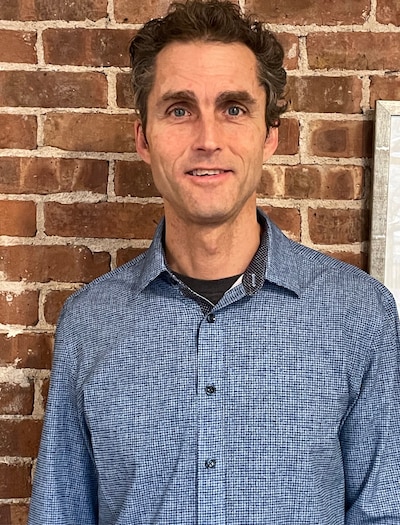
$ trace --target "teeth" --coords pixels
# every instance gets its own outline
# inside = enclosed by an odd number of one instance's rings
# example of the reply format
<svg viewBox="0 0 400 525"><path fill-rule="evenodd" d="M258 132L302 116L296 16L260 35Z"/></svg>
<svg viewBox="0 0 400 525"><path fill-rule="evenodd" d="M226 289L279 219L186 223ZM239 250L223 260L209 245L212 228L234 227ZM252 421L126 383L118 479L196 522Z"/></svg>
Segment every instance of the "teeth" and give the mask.
<svg viewBox="0 0 400 525"><path fill-rule="evenodd" d="M190 174L196 176L209 176L216 175L224 171L225 170L207 170L197 169L192 171L191 170Z"/></svg>

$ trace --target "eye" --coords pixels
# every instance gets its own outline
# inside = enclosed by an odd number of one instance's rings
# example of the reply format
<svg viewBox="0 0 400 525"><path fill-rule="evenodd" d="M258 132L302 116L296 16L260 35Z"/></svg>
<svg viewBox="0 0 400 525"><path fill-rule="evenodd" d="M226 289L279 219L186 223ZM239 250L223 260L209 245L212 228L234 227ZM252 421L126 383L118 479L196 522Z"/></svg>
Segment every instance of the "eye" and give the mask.
<svg viewBox="0 0 400 525"><path fill-rule="evenodd" d="M235 105L233 106L228 107L227 112L229 116L239 116L243 114L244 112L244 110L240 107Z"/></svg>
<svg viewBox="0 0 400 525"><path fill-rule="evenodd" d="M169 114L175 117L180 118L187 116L189 113L185 108L179 107L174 107L176 108L172 108L169 112Z"/></svg>

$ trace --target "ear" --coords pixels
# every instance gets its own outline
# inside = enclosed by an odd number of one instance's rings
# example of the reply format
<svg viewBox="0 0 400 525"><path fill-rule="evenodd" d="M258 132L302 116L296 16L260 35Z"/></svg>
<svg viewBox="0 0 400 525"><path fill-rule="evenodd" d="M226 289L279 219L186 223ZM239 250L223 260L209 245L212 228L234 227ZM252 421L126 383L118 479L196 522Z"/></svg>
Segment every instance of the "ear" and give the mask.
<svg viewBox="0 0 400 525"><path fill-rule="evenodd" d="M136 149L137 152L140 156L143 161L150 164L150 156L149 147L143 128L142 122L139 119L134 122L134 130Z"/></svg>
<svg viewBox="0 0 400 525"><path fill-rule="evenodd" d="M265 140L264 146L263 157L263 161L266 162L275 152L277 148L278 144L278 128L276 127L270 127L268 134Z"/></svg>

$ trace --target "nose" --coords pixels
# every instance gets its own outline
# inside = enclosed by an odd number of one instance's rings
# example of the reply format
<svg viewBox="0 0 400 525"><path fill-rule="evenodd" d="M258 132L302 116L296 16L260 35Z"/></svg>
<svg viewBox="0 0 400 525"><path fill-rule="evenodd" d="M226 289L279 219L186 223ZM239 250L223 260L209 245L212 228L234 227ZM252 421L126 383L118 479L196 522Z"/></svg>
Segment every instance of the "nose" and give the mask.
<svg viewBox="0 0 400 525"><path fill-rule="evenodd" d="M197 121L197 127L193 145L194 149L199 151L212 152L222 149L222 129L214 114L207 115L203 114Z"/></svg>

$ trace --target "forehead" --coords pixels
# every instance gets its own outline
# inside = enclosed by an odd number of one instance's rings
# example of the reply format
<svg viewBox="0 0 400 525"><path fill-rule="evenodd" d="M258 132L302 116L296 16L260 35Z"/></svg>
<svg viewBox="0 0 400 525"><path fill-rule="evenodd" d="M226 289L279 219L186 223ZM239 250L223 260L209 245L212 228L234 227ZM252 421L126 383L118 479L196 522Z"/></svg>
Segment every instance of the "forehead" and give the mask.
<svg viewBox="0 0 400 525"><path fill-rule="evenodd" d="M169 44L161 50L156 59L154 80L153 87L150 93L150 98L161 96L168 91L191 90L200 96L206 93L237 90L248 91L256 98L265 92L260 85L257 74L257 61L255 55L248 47L241 43L228 43L193 41L195 42L174 42Z"/></svg>

